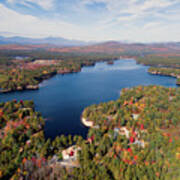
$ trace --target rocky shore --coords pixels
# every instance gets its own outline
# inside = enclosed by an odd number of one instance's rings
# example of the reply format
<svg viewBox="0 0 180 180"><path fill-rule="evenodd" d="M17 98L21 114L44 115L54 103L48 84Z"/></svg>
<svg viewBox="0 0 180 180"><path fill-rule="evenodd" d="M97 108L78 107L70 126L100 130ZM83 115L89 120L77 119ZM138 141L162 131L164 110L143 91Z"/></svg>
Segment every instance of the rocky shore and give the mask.
<svg viewBox="0 0 180 180"><path fill-rule="evenodd" d="M148 74L149 73L153 75L157 75L164 76L174 77L177 78L176 85L180 85L180 75L178 75L174 73L169 73L169 74L159 71L152 71L148 70Z"/></svg>
<svg viewBox="0 0 180 180"><path fill-rule="evenodd" d="M76 73L81 71L81 69L74 70L68 69L62 69L64 70L61 69L57 71L57 74L63 74L61 75L65 74Z"/></svg>
<svg viewBox="0 0 180 180"><path fill-rule="evenodd" d="M0 93L7 93L11 92L16 91L31 90L38 90L39 89L39 85L28 85L24 87L19 86L15 89L2 89L1 88Z"/></svg>
<svg viewBox="0 0 180 180"><path fill-rule="evenodd" d="M2 89L1 88L0 93L7 93L13 91L10 89Z"/></svg>
<svg viewBox="0 0 180 180"><path fill-rule="evenodd" d="M29 85L25 87L27 88L25 89L30 90L35 90L39 89L39 85Z"/></svg>
<svg viewBox="0 0 180 180"><path fill-rule="evenodd" d="M173 73L168 74L158 71L148 71L150 74L157 75L167 76L174 77L178 78L178 76Z"/></svg>

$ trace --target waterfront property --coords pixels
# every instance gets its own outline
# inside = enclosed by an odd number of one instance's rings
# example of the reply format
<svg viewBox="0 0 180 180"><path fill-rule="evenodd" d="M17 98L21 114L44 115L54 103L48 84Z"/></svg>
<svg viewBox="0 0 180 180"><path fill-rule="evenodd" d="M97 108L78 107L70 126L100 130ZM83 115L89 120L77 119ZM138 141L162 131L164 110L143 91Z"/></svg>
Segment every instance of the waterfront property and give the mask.
<svg viewBox="0 0 180 180"><path fill-rule="evenodd" d="M76 74L60 75L56 75L49 79L42 82L39 87L39 90L33 91L28 91L16 92L5 94L0 94L0 101L2 102L11 100L15 99L20 100L34 100L36 110L41 112L43 116L46 120L45 127L45 133L46 137L55 138L57 135L64 134L66 135L71 134L73 135L78 134L86 137L88 129L83 125L80 118L83 110L89 105L102 102L106 102L112 100L116 100L119 96L120 92L122 88L133 87L140 84L144 85L148 85L152 84L161 85L169 87L176 87L176 79L171 77L158 76L154 76L147 73L149 67L137 64L136 64L135 60L118 60L120 61L115 61L113 65L108 65L102 62L90 67L83 67L81 72ZM132 114L136 112L133 110Z"/></svg>

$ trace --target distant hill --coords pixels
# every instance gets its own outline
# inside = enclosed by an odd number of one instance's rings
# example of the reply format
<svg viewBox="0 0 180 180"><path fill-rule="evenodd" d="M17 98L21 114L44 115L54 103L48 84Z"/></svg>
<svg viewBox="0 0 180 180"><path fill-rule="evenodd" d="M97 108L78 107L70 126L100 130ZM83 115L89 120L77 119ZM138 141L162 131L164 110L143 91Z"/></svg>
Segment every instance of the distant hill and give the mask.
<svg viewBox="0 0 180 180"><path fill-rule="evenodd" d="M27 45L35 45L46 44L60 46L82 46L90 44L91 43L76 40L72 40L59 37L55 37L39 38L29 38L17 36L11 37L6 37L0 36L0 44L8 45L9 44Z"/></svg>
<svg viewBox="0 0 180 180"><path fill-rule="evenodd" d="M173 56L175 54L180 54L180 42L152 43L134 43L118 41L108 41L96 43L94 42L86 42L75 40L71 40L59 37L54 37L40 38L34 39L36 38L29 38L17 36L12 37L8 37L0 36L0 50L25 50L44 49L51 52L58 52L62 53L63 52L92 53L108 53L112 54L116 53L133 55L137 55L137 56L144 54L158 53L163 54L165 53L171 55L173 52Z"/></svg>
<svg viewBox="0 0 180 180"><path fill-rule="evenodd" d="M180 53L180 43L151 43L147 44L143 43L128 43L116 41L110 41L106 42L98 43L91 45L84 46L68 47L60 48L56 47L52 47L48 48L49 51L54 52L70 52L89 53L110 53L112 54L117 53L126 54L139 55L137 56L142 55L142 52L147 53L170 53Z"/></svg>

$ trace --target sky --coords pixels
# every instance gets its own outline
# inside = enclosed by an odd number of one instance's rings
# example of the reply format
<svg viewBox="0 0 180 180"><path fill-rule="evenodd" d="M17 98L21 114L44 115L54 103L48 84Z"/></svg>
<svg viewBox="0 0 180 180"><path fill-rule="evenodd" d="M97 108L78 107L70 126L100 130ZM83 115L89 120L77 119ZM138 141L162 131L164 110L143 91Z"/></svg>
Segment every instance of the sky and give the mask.
<svg viewBox="0 0 180 180"><path fill-rule="evenodd" d="M133 42L157 42L180 41L180 0L0 0L0 35L7 36L20 36L37 38L52 37L62 37L72 39L87 41L106 41L111 40Z"/></svg>

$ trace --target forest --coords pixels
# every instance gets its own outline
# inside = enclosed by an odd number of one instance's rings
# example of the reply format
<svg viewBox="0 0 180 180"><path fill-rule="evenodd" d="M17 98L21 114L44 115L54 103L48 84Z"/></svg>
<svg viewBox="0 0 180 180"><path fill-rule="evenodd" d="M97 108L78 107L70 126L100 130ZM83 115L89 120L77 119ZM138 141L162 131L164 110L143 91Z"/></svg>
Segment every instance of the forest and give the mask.
<svg viewBox="0 0 180 180"><path fill-rule="evenodd" d="M180 179L180 136L179 132L180 124L180 92L179 88L167 88L159 86L141 86L128 89L123 89L120 98L116 100L87 107L82 113L82 118L91 123L86 140L79 136L58 136L54 139L45 139L44 134L44 120L40 113L35 111L34 104L32 101L20 101L0 102L0 179L10 179L14 180L25 179L70 179L74 180L78 179L87 180L95 179L99 180L104 179L144 180L155 179L165 180L171 179L173 180ZM180 56L175 54L160 54L144 50L145 51L135 50L112 54L108 53L81 53L73 52L69 53L50 52L40 49L30 51L0 50L0 92L20 91L28 89L38 89L40 82L57 74L75 73L81 71L82 66L91 66L100 61L107 61L108 64L112 64L114 60L121 58L133 58L139 63L152 66L147 71L152 74L173 76L177 78L177 84L180 84ZM16 59L17 55L26 59Z"/></svg>
<svg viewBox="0 0 180 180"><path fill-rule="evenodd" d="M1 168L0 175L1 179L81 179L109 179L123 179L127 180L152 179L170 179L175 180L180 178L179 165L180 167L180 139L179 135L180 119L179 121L180 113L179 109L180 105L180 88L167 88L159 86L139 86L134 88L122 90L120 98L115 101L111 101L106 103L102 103L88 107L83 111L82 115L88 122L93 122L93 126L89 130L86 140L79 136L63 136L57 137L53 140L45 139L43 131L44 121L40 114L34 111L34 106L32 101L23 101L17 102L16 100L0 104L1 137L0 142L0 164ZM67 150L71 148L70 152Z"/></svg>
<svg viewBox="0 0 180 180"><path fill-rule="evenodd" d="M170 67L175 68L180 67L180 55L174 54L147 54L149 55L141 56L137 57L137 62L145 65L155 66L162 67Z"/></svg>
<svg viewBox="0 0 180 180"><path fill-rule="evenodd" d="M126 50L122 52L117 53L109 53L111 52L104 53L90 52L92 53L84 52L52 52L44 49L28 50L0 50L0 91L4 93L14 91L20 91L28 89L31 90L35 90L39 88L39 83L41 83L44 79L48 79L56 74L64 74L69 73L80 72L83 66L89 66L93 65L97 62L102 61L108 61L108 63L112 64L112 61L121 58L134 58L137 62L142 64L147 65L162 67L171 67L170 71L178 71L177 67L180 67L180 56L177 54L159 54L155 51L151 51L143 48L141 49L133 49L131 46L132 50ZM38 60L56 61L55 63L45 64L38 64L34 63ZM18 57L23 57L20 60L16 59ZM176 83L179 84L179 77ZM177 69L171 69L175 67Z"/></svg>
<svg viewBox="0 0 180 180"><path fill-rule="evenodd" d="M39 83L46 79L50 78L56 74L64 74L71 73L80 72L83 66L91 66L100 61L111 61L117 59L118 57L117 55L99 54L90 55L86 54L87 55L75 54L76 55L68 54L59 54L54 53L52 56L50 52L46 54L39 52L18 52L3 52L1 57L0 55L0 65L1 63L0 72L0 90L4 93L14 91L20 91L28 89L31 90L35 90L39 88ZM21 58L21 55L28 58L20 60L14 59L17 55ZM44 64L36 63L36 60L41 60L43 57ZM4 59L4 55L7 57ZM46 59L48 63L46 65ZM50 60L53 63L49 63Z"/></svg>

